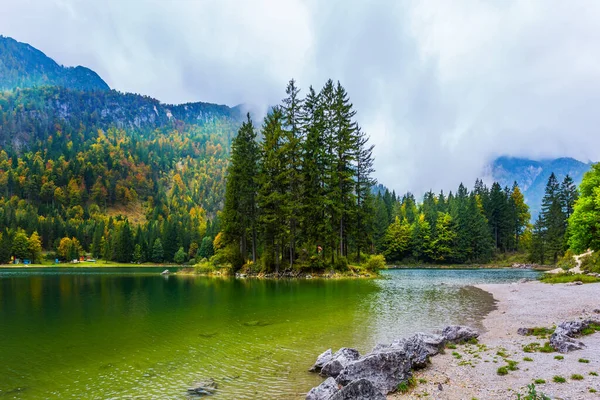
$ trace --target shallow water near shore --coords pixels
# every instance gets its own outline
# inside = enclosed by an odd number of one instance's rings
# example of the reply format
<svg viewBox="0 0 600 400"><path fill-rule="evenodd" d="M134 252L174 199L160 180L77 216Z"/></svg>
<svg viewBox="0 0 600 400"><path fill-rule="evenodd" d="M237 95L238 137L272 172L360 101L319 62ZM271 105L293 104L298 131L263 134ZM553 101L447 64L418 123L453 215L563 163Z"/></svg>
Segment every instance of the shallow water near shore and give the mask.
<svg viewBox="0 0 600 400"><path fill-rule="evenodd" d="M477 325L494 304L491 295L469 285L509 282L538 276L538 272L526 270L460 270L436 269L384 271L382 279L243 280L200 277L160 276L158 269L47 269L0 269L0 398L33 399L58 398L167 398L178 399L187 398L186 389L195 382L211 378L220 385L214 398L266 398L289 399L299 398L323 379L306 372L318 354L328 348L355 347L362 352L369 351L377 342L386 342L419 331L430 331L454 323Z"/></svg>

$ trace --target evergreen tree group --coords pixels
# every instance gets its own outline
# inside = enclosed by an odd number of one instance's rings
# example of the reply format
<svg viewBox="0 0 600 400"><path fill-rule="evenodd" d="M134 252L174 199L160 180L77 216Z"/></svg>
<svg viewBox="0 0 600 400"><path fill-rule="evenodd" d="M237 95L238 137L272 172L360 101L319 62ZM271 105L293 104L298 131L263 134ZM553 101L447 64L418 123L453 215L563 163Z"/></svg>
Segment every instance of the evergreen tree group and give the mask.
<svg viewBox="0 0 600 400"><path fill-rule="evenodd" d="M532 261L542 264L550 263L556 264L558 260L564 253L568 246L568 240L567 229L569 217L573 214L575 205L578 199L578 191L571 177L567 175L561 184L553 172L547 182L542 203L542 210L534 225L530 257Z"/></svg>
<svg viewBox="0 0 600 400"><path fill-rule="evenodd" d="M259 140L249 115L232 144L231 161L228 171L222 225L227 259L236 269L249 262L260 263L260 268L268 272L300 266L319 268L330 266L342 268L350 261L361 263L363 253L372 253L375 249L373 239L373 203L371 188L374 184L372 146L368 145L368 138L355 121L355 112L344 87L329 80L318 93L311 86L303 99L293 79L286 87L286 95L281 104L271 109L263 122Z"/></svg>
<svg viewBox="0 0 600 400"><path fill-rule="evenodd" d="M374 234L376 249L384 254L387 261L392 262L477 263L488 262L496 252L512 252L522 249L521 238L527 227L530 216L528 207L518 186L515 182L512 188L503 188L496 182L489 188L478 179L471 193L461 184L455 193L450 192L447 196L442 192L436 196L431 190L425 194L422 201L419 205L412 194L408 193L401 197L388 190L379 193L375 199L375 213Z"/></svg>

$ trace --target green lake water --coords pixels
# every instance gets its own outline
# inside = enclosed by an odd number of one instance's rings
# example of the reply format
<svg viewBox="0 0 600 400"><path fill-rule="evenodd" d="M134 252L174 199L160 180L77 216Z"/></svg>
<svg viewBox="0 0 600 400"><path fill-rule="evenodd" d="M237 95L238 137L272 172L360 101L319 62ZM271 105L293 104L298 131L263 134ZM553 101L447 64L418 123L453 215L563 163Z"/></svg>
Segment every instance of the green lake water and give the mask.
<svg viewBox="0 0 600 400"><path fill-rule="evenodd" d="M318 355L327 348L356 347L363 353L379 342L386 342L419 331L429 331L454 323L477 325L494 304L490 295L469 285L480 283L507 282L536 277L538 272L523 270L453 270L431 269L385 271L381 280L244 280L160 275L160 270L155 268L65 269L0 269L0 399L134 399L185 399L187 387L210 377L220 385L214 398L233 399L297 399L323 380L307 371Z"/></svg>

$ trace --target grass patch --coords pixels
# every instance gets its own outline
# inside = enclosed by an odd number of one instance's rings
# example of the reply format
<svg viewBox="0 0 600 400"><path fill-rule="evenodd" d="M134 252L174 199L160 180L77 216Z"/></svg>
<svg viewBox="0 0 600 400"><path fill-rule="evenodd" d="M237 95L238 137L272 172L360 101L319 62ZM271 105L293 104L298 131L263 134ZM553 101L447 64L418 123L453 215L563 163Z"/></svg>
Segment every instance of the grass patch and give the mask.
<svg viewBox="0 0 600 400"><path fill-rule="evenodd" d="M546 353L551 353L555 351L553 347L550 344L550 342L545 342L544 346L543 346L539 348L539 352Z"/></svg>
<svg viewBox="0 0 600 400"><path fill-rule="evenodd" d="M421 378L417 381L421 384L426 384L428 381L426 379L422 378Z"/></svg>
<svg viewBox="0 0 600 400"><path fill-rule="evenodd" d="M535 379L534 382L536 384L544 384L547 382L543 379Z"/></svg>
<svg viewBox="0 0 600 400"><path fill-rule="evenodd" d="M528 332L525 336L535 336L542 339L546 338L553 333L554 333L556 327L549 328L545 327L532 327L534 328L529 328Z"/></svg>
<svg viewBox="0 0 600 400"><path fill-rule="evenodd" d="M598 391L596 389L592 388L590 388L589 391L591 393L595 393Z"/></svg>
<svg viewBox="0 0 600 400"><path fill-rule="evenodd" d="M577 362L583 363L587 363L585 364L589 363L589 360L587 359L581 358L577 360L579 361Z"/></svg>
<svg viewBox="0 0 600 400"><path fill-rule="evenodd" d="M582 375L578 374L572 374L571 377L572 380L582 380L585 378Z"/></svg>
<svg viewBox="0 0 600 400"><path fill-rule="evenodd" d="M455 344L451 343L447 343L446 346L446 348L451 349L455 349L458 347Z"/></svg>
<svg viewBox="0 0 600 400"><path fill-rule="evenodd" d="M569 283L577 281L581 281L583 283L591 283L600 282L600 278L583 274L575 274L565 273L563 274L544 274L539 280L545 283L556 284L565 283Z"/></svg>
<svg viewBox="0 0 600 400"><path fill-rule="evenodd" d="M397 387L398 391L403 394L407 393L416 386L416 381L414 377L412 377L408 379L408 380L400 382Z"/></svg>
<svg viewBox="0 0 600 400"><path fill-rule="evenodd" d="M565 357L561 355L558 355L554 356L554 359L559 360L563 360L564 358Z"/></svg>
<svg viewBox="0 0 600 400"><path fill-rule="evenodd" d="M558 383L565 383L566 381L566 379L564 377L556 375L556 376L553 377L553 382Z"/></svg>
<svg viewBox="0 0 600 400"><path fill-rule="evenodd" d="M455 357L457 359L461 359L462 357L462 355L460 353L456 352L452 352L453 357Z"/></svg>
<svg viewBox="0 0 600 400"><path fill-rule="evenodd" d="M529 362L533 362L534 360L532 358L528 357L524 357L523 360L524 361Z"/></svg>
<svg viewBox="0 0 600 400"><path fill-rule="evenodd" d="M508 373L508 368L505 366L501 367L500 366L497 370L497 374L501 376L507 375Z"/></svg>
<svg viewBox="0 0 600 400"><path fill-rule="evenodd" d="M543 346L541 346L539 342L534 342L523 346L523 351L527 353L539 352L546 353L550 353L555 351L550 344L550 342L545 342Z"/></svg>
<svg viewBox="0 0 600 400"><path fill-rule="evenodd" d="M517 364L518 366L518 362L513 360L504 360L507 362L507 366L508 370L512 371L516 371L518 369Z"/></svg>
<svg viewBox="0 0 600 400"><path fill-rule="evenodd" d="M466 342L466 343L474 345L478 344L478 339L476 338L472 338L470 339Z"/></svg>
<svg viewBox="0 0 600 400"><path fill-rule="evenodd" d="M581 334L584 335L589 335L594 333L598 331L600 331L600 325L592 323L588 326L588 327L582 330Z"/></svg>
<svg viewBox="0 0 600 400"><path fill-rule="evenodd" d="M502 350L498 350L496 354L501 357L504 358L508 357L508 355L505 351L504 349L500 349Z"/></svg>
<svg viewBox="0 0 600 400"><path fill-rule="evenodd" d="M589 375L592 376L598 376L598 373L591 371L593 372L589 372Z"/></svg>

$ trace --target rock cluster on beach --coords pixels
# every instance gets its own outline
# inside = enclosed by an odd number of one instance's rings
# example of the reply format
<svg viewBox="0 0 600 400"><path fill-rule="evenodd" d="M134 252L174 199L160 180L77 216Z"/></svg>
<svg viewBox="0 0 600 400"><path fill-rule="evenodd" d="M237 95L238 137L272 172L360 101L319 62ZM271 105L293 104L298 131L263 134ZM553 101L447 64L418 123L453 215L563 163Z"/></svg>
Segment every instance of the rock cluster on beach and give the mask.
<svg viewBox="0 0 600 400"><path fill-rule="evenodd" d="M343 348L334 353L329 349L317 357L316 361L310 370L328 378L320 385L312 389L306 396L306 400L377 399L385 399L386 394L396 391L400 383L407 382L411 378L413 369L425 368L430 357L440 353L447 343L458 343L467 341L478 337L478 332L471 328L464 326L448 326L439 334L418 333L410 337L396 340L389 344L379 344L368 354L361 356L356 349Z"/></svg>
<svg viewBox="0 0 600 400"><path fill-rule="evenodd" d="M584 348L585 346L583 343L575 339L576 336L582 334L583 330L589 327L593 324L598 325L599 321L588 319L581 321L569 321L560 323L556 328L550 339L551 346L557 351L563 353Z"/></svg>

